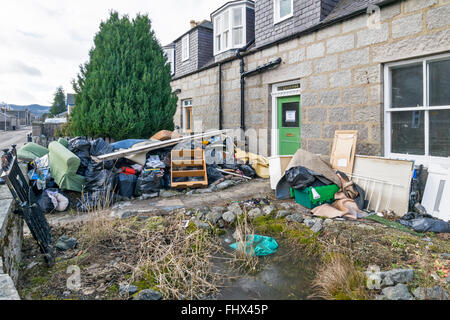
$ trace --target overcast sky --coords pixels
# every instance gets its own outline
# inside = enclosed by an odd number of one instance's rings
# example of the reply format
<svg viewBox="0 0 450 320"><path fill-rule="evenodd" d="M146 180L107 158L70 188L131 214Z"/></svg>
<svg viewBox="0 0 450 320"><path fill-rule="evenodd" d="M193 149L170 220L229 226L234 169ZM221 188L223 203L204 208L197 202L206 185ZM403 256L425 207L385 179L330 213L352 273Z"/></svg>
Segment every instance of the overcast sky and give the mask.
<svg viewBox="0 0 450 320"><path fill-rule="evenodd" d="M63 86L66 92L72 92L71 80L75 78L81 64L87 61L89 49L93 46L93 38L99 27L100 22L106 20L112 8L122 14L129 14L132 18L138 13L148 13L152 21L152 26L162 45L168 44L189 29L189 22L193 19L197 21L210 18L210 13L228 1L225 0L0 0L0 102L25 105L37 103L43 105L51 105L53 94L58 86Z"/></svg>

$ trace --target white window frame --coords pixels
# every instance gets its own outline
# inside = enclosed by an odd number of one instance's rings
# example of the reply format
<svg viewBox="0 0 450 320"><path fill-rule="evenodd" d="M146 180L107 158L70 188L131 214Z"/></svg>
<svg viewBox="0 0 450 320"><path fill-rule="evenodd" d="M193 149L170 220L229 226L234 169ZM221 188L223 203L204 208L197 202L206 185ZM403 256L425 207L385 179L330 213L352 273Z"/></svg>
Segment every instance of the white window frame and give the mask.
<svg viewBox="0 0 450 320"><path fill-rule="evenodd" d="M248 7L246 3L239 3L232 6L230 6L216 14L212 17L214 22L213 26L214 30L214 55L220 54L229 50L243 47L246 43L247 39L247 27L246 23L247 19L247 7ZM239 8L242 10L242 24L238 26L233 25L234 20L233 17L233 10ZM234 35L233 30L238 28L242 28L242 43L234 45ZM226 27L224 24L225 18L224 20L225 14L228 14L228 24ZM220 30L217 30L218 22L219 18L221 26ZM226 34L228 46L224 46L225 42L224 38ZM218 39L220 36L220 49L218 46Z"/></svg>
<svg viewBox="0 0 450 320"><path fill-rule="evenodd" d="M182 39L182 62L189 60L190 56L190 39L189 34L186 34Z"/></svg>
<svg viewBox="0 0 450 320"><path fill-rule="evenodd" d="M193 112L193 100L191 99L186 99L182 101L182 110L183 128L183 132L193 131L193 128L187 129L187 123L186 110L187 108L191 108ZM193 124L193 122L191 118L191 124ZM191 116L192 117L193 113L192 111Z"/></svg>
<svg viewBox="0 0 450 320"><path fill-rule="evenodd" d="M223 35L222 27L223 29L223 21L222 23L223 17L224 16L220 15L216 17L214 21L214 51L217 52L222 52L223 43L222 39Z"/></svg>
<svg viewBox="0 0 450 320"><path fill-rule="evenodd" d="M384 69L384 144L386 157L391 158L398 158L411 160L415 161L419 166L421 164L427 167L431 164L439 164L447 166L450 166L450 158L430 156L430 144L429 139L430 133L429 112L437 110L450 110L450 105L446 106L437 106L435 107L429 106L429 67L428 63L436 61L448 59L450 58L450 54L442 54L421 58L385 64ZM391 132L392 128L392 112L404 112L406 111L425 111L424 115L425 155L417 155L393 153L392 148ZM401 108L391 108L392 98L392 75L391 70L396 67L409 65L422 63L423 67L423 94L423 106L419 107Z"/></svg>
<svg viewBox="0 0 450 320"><path fill-rule="evenodd" d="M167 48L165 49L164 49L168 62L166 63L169 63L171 67L171 75L174 75L175 71L175 49L173 48Z"/></svg>
<svg viewBox="0 0 450 320"><path fill-rule="evenodd" d="M293 15L294 9L293 0L289 0L291 1L291 13L281 18L280 15L280 4L281 6L280 0L273 0L274 10L274 25L284 21L292 17Z"/></svg>
<svg viewBox="0 0 450 320"><path fill-rule="evenodd" d="M230 15L230 19L231 29L231 38L232 42L231 45L234 49L236 47L241 47L245 45L245 37L246 27L245 29L246 21L246 17L245 13L246 9L246 6L243 6L239 7L229 8ZM233 11L237 9L241 9L241 24L239 25L234 25L234 16ZM240 43L235 44L234 33L235 28L236 29L242 29L242 42Z"/></svg>

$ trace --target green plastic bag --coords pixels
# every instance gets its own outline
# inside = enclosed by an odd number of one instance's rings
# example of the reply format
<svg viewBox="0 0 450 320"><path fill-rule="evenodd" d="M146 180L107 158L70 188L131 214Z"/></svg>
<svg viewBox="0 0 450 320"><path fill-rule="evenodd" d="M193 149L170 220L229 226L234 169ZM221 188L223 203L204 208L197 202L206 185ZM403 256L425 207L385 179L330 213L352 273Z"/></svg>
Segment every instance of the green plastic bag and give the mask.
<svg viewBox="0 0 450 320"><path fill-rule="evenodd" d="M266 256L277 252L278 248L278 244L275 239L269 237L257 235L250 235L246 237L246 243L238 242L230 245L231 248L235 250L245 251L247 254L255 256Z"/></svg>

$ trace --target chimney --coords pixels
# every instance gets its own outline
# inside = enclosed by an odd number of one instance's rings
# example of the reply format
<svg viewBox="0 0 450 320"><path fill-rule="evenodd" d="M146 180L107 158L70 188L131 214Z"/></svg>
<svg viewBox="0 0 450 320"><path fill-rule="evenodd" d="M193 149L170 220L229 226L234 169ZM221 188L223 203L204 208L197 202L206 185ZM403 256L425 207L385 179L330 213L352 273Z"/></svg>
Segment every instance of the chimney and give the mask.
<svg viewBox="0 0 450 320"><path fill-rule="evenodd" d="M191 20L190 23L191 29L196 27L197 26L197 22L195 20Z"/></svg>

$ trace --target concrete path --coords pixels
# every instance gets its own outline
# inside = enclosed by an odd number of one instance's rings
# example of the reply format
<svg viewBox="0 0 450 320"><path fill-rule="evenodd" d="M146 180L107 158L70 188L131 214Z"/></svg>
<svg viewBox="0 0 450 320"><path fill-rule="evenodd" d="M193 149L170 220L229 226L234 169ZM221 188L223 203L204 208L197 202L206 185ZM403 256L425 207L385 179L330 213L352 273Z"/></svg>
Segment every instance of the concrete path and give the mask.
<svg viewBox="0 0 450 320"><path fill-rule="evenodd" d="M136 212L147 215L158 214L171 211L182 208L191 209L189 208L211 207L223 205L234 201L238 201L256 198L263 198L275 193L270 187L270 183L268 179L254 179L254 180L231 187L225 190L205 194L181 195L170 198L162 198L160 197L143 201L137 200L121 202L117 203L108 213L112 218L119 217L126 212ZM87 221L89 218L88 214L79 214L57 213L46 216L51 225L64 225Z"/></svg>

